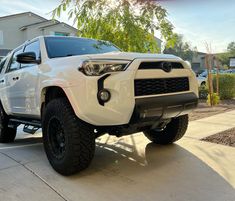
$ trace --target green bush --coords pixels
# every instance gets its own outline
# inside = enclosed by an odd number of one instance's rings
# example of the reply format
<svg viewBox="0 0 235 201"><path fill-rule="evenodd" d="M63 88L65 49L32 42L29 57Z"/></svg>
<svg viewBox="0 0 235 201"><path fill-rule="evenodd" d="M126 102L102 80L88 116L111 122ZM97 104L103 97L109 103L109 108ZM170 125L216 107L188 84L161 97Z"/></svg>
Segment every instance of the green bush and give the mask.
<svg viewBox="0 0 235 201"><path fill-rule="evenodd" d="M235 97L235 74L220 74L219 77L219 95L221 100L226 99L231 99ZM216 92L216 77L214 74L213 79L213 84L214 92Z"/></svg>
<svg viewBox="0 0 235 201"><path fill-rule="evenodd" d="M216 94L218 93L214 93L210 96L212 96L212 106L215 106L219 104L220 100L220 97ZM210 97L209 93L207 99L207 104L210 105L211 105Z"/></svg>

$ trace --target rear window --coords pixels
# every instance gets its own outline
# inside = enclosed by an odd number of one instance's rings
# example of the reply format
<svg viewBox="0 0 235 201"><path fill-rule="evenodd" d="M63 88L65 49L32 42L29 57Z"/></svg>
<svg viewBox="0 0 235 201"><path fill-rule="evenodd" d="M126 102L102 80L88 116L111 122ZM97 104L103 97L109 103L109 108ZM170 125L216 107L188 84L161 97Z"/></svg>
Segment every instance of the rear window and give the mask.
<svg viewBox="0 0 235 201"><path fill-rule="evenodd" d="M64 57L77 55L94 54L104 53L116 51L121 51L111 43L110 42L94 40L92 39L63 37L45 37L45 42L48 55L49 58Z"/></svg>

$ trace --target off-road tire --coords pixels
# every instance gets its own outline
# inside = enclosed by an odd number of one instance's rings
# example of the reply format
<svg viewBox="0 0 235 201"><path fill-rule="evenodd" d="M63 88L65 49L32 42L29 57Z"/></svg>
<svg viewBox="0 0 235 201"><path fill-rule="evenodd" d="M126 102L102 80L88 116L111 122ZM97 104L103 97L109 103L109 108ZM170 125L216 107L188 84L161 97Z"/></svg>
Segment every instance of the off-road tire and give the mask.
<svg viewBox="0 0 235 201"><path fill-rule="evenodd" d="M70 104L66 98L59 98L51 101L46 105L45 112L43 116L42 124L43 136L44 148L49 161L53 168L59 173L63 175L71 175L83 170L88 167L92 160L94 155L95 149L95 139L94 130L92 126L88 124L77 118ZM53 145L54 141L52 140L54 131L50 128L56 122L58 122L61 129L63 133L64 137L64 147L57 151L63 153L62 155L56 154L53 150Z"/></svg>
<svg viewBox="0 0 235 201"><path fill-rule="evenodd" d="M9 119L3 108L0 103L0 143L7 143L14 142L16 136L17 130L16 128L12 128L8 127Z"/></svg>
<svg viewBox="0 0 235 201"><path fill-rule="evenodd" d="M163 145L167 144L171 144L176 141L182 138L184 135L187 129L188 125L188 115L184 115L176 118L174 118L166 125L165 129L161 131L157 130L148 130L144 131L145 136L151 141L157 144L163 144Z"/></svg>

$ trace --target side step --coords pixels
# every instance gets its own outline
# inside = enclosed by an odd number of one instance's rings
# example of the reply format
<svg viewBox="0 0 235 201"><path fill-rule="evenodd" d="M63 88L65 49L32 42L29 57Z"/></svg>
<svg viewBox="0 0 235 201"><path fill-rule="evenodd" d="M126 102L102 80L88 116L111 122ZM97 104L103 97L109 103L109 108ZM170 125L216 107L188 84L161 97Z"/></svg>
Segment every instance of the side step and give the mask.
<svg viewBox="0 0 235 201"><path fill-rule="evenodd" d="M32 126L30 125L26 125L25 123L23 130L25 133L34 134L41 128L39 127Z"/></svg>
<svg viewBox="0 0 235 201"><path fill-rule="evenodd" d="M13 127L17 128L20 124L24 124L24 126L23 131L30 134L35 134L35 132L41 128L41 122L38 120L28 120L14 119L10 119L9 122L9 127Z"/></svg>

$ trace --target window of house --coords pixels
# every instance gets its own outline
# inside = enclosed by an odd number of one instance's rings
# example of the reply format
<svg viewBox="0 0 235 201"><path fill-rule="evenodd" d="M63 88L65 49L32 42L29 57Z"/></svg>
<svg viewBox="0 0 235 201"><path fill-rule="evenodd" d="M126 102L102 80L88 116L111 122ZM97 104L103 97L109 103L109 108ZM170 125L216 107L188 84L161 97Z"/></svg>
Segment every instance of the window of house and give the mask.
<svg viewBox="0 0 235 201"><path fill-rule="evenodd" d="M61 32L54 32L54 35L57 36L69 36L70 34L69 33Z"/></svg>
<svg viewBox="0 0 235 201"><path fill-rule="evenodd" d="M4 45L3 33L4 32L0 30L0 45Z"/></svg>

